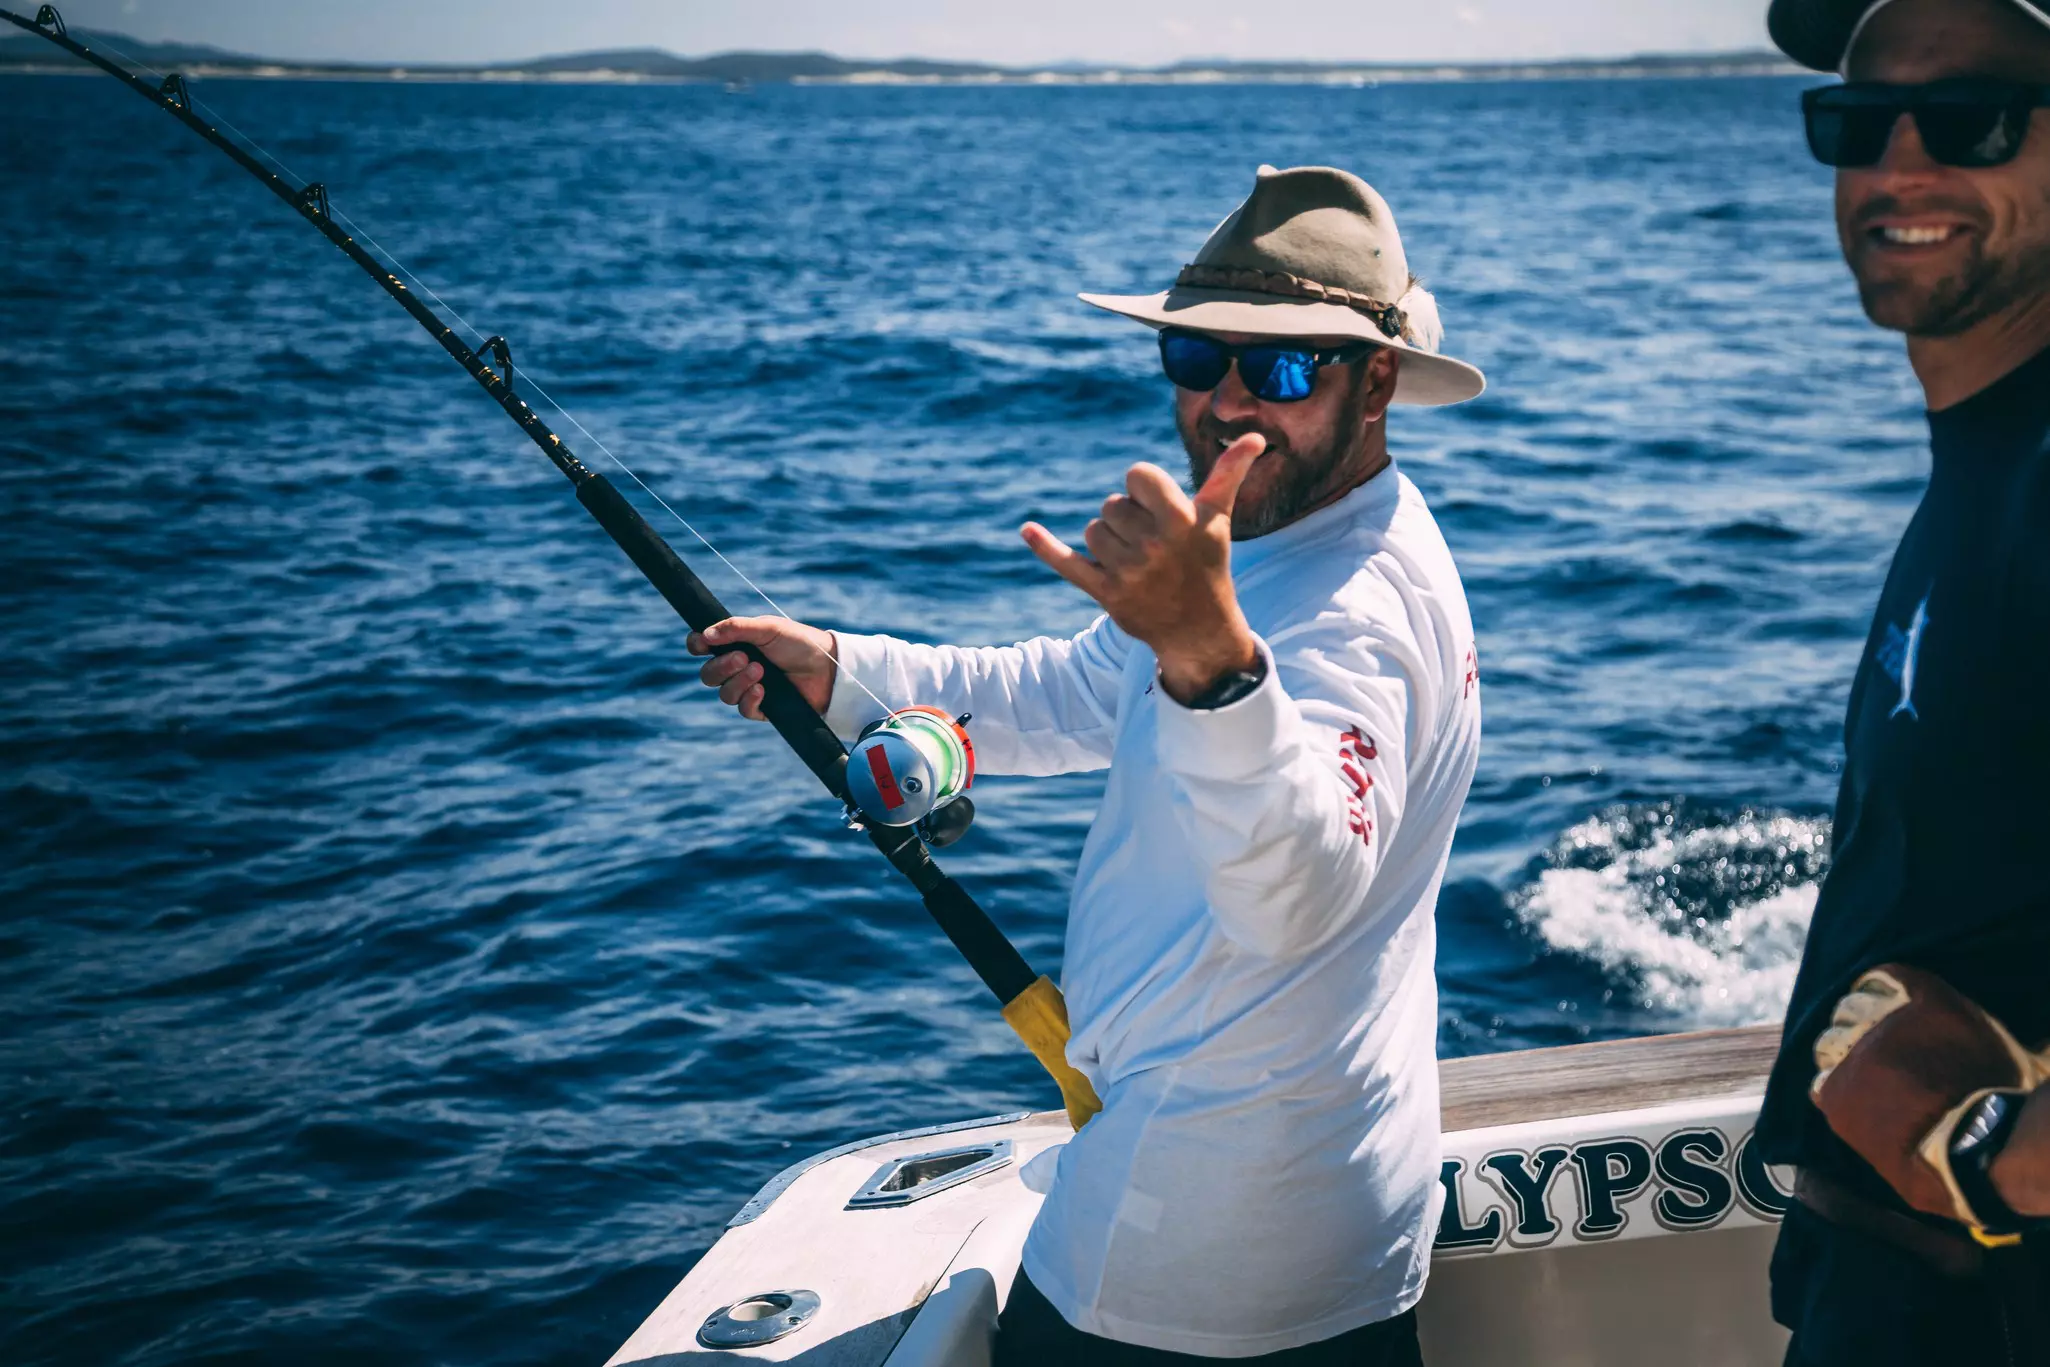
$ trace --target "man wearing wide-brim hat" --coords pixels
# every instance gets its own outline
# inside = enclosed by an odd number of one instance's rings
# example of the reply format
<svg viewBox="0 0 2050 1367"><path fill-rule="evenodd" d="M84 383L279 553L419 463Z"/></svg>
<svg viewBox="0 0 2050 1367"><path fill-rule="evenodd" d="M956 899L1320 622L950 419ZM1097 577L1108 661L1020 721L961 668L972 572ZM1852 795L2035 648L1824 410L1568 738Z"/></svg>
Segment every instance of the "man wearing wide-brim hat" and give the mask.
<svg viewBox="0 0 2050 1367"><path fill-rule="evenodd" d="M1421 496L1388 455L1390 405L1454 403L1481 393L1481 373L1440 353L1437 309L1412 276L1389 206L1355 175L1316 167L1260 171L1253 190L1162 295L1084 299L1154 326L1195 495L1154 464L1135 465L1073 548L1036 523L1022 529L1033 551L1105 610L1080 636L974 650L823 631L774 618L727 622L692 640L707 682L750 716L760 715L760 669L732 646L757 645L847 737L877 717L875 698L969 714L982 770L1042 775L1109 768L1109 781L1075 875L1062 978L1074 1031L1067 1054L1104 1099L1104 1110L1026 1176L1047 1192L1002 1316L996 1360L1011 1367L1226 1359L1361 1366L1418 1362L1415 1317L1440 1206L1433 913L1454 829L1478 759L1480 707L1474 634L1456 566Z"/></svg>

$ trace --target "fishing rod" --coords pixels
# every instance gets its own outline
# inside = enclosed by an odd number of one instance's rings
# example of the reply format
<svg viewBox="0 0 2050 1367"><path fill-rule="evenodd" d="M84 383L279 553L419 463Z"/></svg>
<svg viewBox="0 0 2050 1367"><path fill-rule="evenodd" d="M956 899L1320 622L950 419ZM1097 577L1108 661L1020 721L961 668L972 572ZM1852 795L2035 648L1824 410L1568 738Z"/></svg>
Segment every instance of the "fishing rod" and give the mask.
<svg viewBox="0 0 2050 1367"><path fill-rule="evenodd" d="M1064 1000L1051 979L1036 973L967 891L938 867L921 833L940 844L960 835L972 810L959 795L973 775L973 753L961 720L922 706L898 710L857 741L858 762L786 675L752 645L741 648L762 669L763 715L895 868L910 881L935 921L1001 1004L1003 1016L1056 1082L1071 1122L1078 1128L1102 1107L1089 1082L1064 1058L1069 1029ZM156 86L70 36L55 6L42 5L33 20L1 8L1 18L54 44L116 78L224 153L292 208L380 286L488 393L571 484L580 503L692 629L700 632L733 614L605 476L588 468L512 387L515 370L507 341L496 334L481 342L496 370L341 226L324 183L288 184L202 117L182 75L172 72ZM536 387L536 392L574 424L576 420ZM687 523L686 528L724 561L712 544Z"/></svg>

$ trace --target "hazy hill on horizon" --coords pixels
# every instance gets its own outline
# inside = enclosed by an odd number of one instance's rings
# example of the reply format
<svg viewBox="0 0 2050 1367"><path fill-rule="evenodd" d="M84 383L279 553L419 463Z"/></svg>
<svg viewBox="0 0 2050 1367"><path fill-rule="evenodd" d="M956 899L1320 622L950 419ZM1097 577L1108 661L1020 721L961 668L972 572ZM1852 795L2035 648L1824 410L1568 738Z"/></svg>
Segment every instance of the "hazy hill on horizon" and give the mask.
<svg viewBox="0 0 2050 1367"><path fill-rule="evenodd" d="M465 79L542 78L770 83L891 79L905 81L1020 81L1130 77L1169 80L1196 78L1259 81L1326 78L1353 73L1424 74L1552 73L1574 75L1686 73L1699 74L1749 74L1765 70L1794 69L1775 52L1648 54L1621 58L1555 59L1514 63L1182 60L1158 67L1070 62L1023 67L908 57L888 60L847 58L820 51L731 51L692 57L650 47L594 50L499 63L332 62L258 57L200 43L144 41L116 33L78 29L71 36L106 56L142 67L222 76L435 77ZM58 71L78 68L79 61L42 38L26 33L0 33L0 71Z"/></svg>

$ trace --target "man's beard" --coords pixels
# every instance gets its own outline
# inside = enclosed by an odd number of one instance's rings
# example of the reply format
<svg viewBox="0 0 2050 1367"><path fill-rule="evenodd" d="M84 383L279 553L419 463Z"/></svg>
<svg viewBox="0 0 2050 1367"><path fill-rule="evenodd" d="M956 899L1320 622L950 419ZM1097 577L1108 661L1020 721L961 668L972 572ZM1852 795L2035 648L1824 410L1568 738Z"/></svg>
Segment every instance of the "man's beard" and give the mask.
<svg viewBox="0 0 2050 1367"><path fill-rule="evenodd" d="M1278 530L1332 499L1333 494L1345 491L1364 469L1361 452L1365 434L1362 419L1370 388L1355 376L1333 428L1314 449L1296 450L1279 434L1254 422L1220 423L1204 408L1193 426L1183 423L1177 409L1177 429L1187 453L1192 487L1201 489L1229 441L1256 431L1268 440L1266 450L1255 464L1233 507L1232 539L1249 540ZM1334 369L1322 373L1339 378Z"/></svg>
<svg viewBox="0 0 2050 1367"><path fill-rule="evenodd" d="M1865 312L1876 325L1915 337L1934 338L1958 336L2022 301L2050 292L2050 241L2021 244L2004 256L1989 257L1985 251L1983 214L1973 214L1965 261L1955 270L1931 283L1862 269L1866 253L1853 249L1849 258ZM1897 201L1885 199L1863 206L1858 223L1898 210Z"/></svg>

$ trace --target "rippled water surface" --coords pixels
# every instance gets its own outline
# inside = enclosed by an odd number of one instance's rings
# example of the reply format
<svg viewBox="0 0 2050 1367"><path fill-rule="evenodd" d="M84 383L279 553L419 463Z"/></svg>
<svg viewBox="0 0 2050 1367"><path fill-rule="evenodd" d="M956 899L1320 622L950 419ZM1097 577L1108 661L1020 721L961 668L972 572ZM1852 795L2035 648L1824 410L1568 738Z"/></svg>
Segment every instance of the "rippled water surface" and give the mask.
<svg viewBox="0 0 2050 1367"><path fill-rule="evenodd" d="M1053 1094L914 902L766 731L738 726L698 695L677 624L513 427L369 281L226 160L107 79L8 77L0 97L0 1012L0 1350L11 1363L594 1363L616 1346L766 1176L799 1156L866 1133L1052 1103ZM1144 332L1075 303L1077 288L1157 288L1268 163L1339 163L1386 191L1461 351L1492 377L1486 398L1450 412L1399 411L1393 439L1462 562L1481 636L1488 738L1442 911L1443 1048L1460 1053L1772 1017L1783 1001L1825 851L1843 697L1884 564L1924 479L1919 413L1895 344L1864 326L1834 251L1824 175L1801 149L1789 81L1212 89L502 88L216 81L197 89L517 355L601 438L794 611L826 623L978 643L1080 628L1091 610L1015 541L1026 516L1076 530L1131 460L1175 460L1165 389ZM988 782L977 829L947 860L1040 966L1056 965L1067 886L1100 781Z"/></svg>

